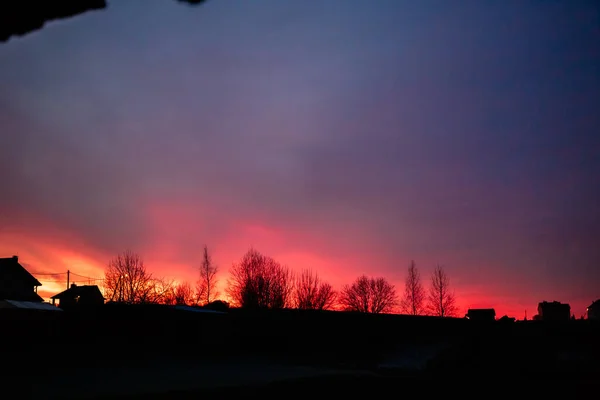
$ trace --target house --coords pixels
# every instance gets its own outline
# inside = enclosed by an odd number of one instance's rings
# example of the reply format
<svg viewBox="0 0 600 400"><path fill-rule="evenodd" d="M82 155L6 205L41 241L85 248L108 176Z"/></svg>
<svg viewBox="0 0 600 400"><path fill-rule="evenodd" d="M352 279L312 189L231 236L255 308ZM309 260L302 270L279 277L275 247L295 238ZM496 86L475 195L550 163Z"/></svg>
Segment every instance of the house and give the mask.
<svg viewBox="0 0 600 400"><path fill-rule="evenodd" d="M600 320L600 299L594 301L591 305L587 307L587 319L592 320Z"/></svg>
<svg viewBox="0 0 600 400"><path fill-rule="evenodd" d="M52 304L55 304L56 300L60 300L58 306L63 309L67 309L83 307L91 307L103 305L105 300L100 290L97 285L90 285L78 286L73 283L70 288L51 297Z"/></svg>
<svg viewBox="0 0 600 400"><path fill-rule="evenodd" d="M492 308L488 309L469 309L465 317L470 320L477 321L495 321L496 314L495 309Z"/></svg>
<svg viewBox="0 0 600 400"><path fill-rule="evenodd" d="M18 256L14 256L9 258L0 258L0 300L9 300L33 302L43 302L43 299L37 293L37 288L42 284L35 278L19 263Z"/></svg>
<svg viewBox="0 0 600 400"><path fill-rule="evenodd" d="M540 320L545 321L569 321L571 317L570 305L565 303L561 303L557 301L550 302L544 301L538 304L538 315Z"/></svg>

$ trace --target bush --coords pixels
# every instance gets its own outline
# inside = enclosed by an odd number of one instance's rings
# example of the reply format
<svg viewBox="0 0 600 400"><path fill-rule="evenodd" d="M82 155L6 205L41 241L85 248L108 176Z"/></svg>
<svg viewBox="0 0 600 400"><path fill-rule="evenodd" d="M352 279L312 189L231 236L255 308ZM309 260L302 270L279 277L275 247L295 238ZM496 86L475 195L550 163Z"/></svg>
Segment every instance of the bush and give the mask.
<svg viewBox="0 0 600 400"><path fill-rule="evenodd" d="M209 303L204 306L203 308L216 311L220 311L225 312L229 310L229 303L221 300L217 300Z"/></svg>

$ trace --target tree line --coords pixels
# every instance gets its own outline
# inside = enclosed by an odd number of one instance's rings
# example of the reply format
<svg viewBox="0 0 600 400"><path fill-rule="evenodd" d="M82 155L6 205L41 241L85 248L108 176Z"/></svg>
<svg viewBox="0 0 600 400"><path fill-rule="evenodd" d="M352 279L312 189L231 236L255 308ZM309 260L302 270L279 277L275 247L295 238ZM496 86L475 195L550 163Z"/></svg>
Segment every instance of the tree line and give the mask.
<svg viewBox="0 0 600 400"><path fill-rule="evenodd" d="M416 315L457 316L456 297L450 285L450 280L443 267L438 265L431 274L429 287L425 288L414 260L409 265L402 296L397 295L395 286L385 278L362 275L337 291L327 282L323 281L316 271L305 269L296 275L286 266L251 247L230 269L226 287L226 294L233 306L249 309L270 309L293 308L309 310L342 310L366 313L390 313L398 310L404 314ZM197 267L198 278L194 286L188 282L178 283L154 276L148 272L140 255L129 251L120 254L110 261L105 272L104 286L105 296L108 301L132 304L153 303L176 305L207 305L219 300L220 294L217 290L218 274L219 269L214 263L208 249L204 246L202 260Z"/></svg>

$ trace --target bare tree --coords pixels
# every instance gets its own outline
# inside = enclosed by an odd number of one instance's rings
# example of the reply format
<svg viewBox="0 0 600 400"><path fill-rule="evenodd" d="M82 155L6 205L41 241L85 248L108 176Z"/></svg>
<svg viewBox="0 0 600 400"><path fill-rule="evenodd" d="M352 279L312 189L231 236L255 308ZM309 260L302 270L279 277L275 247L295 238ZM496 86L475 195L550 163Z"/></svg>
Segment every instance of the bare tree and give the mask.
<svg viewBox="0 0 600 400"><path fill-rule="evenodd" d="M300 309L309 309L324 310L329 309L333 306L337 295L330 284L321 281L317 273L313 273L311 270L305 269L301 274L296 282L296 285L294 293L294 302L296 307Z"/></svg>
<svg viewBox="0 0 600 400"><path fill-rule="evenodd" d="M173 292L173 298L172 302L176 305L189 305L194 303L196 299L194 292L191 286L188 282L182 282L175 286Z"/></svg>
<svg viewBox="0 0 600 400"><path fill-rule="evenodd" d="M450 291L450 281L443 268L438 265L433 272L431 278L431 286L429 291L428 306L428 310L430 314L441 317L456 316L458 311L456 304L456 299L453 291Z"/></svg>
<svg viewBox="0 0 600 400"><path fill-rule="evenodd" d="M230 298L235 305L246 308L284 308L289 306L293 287L293 277L288 268L280 264L272 258L265 256L251 248L238 263L233 265L230 271L227 292Z"/></svg>
<svg viewBox="0 0 600 400"><path fill-rule="evenodd" d="M216 275L218 271L218 267L212 263L212 258L208 251L207 246L204 246L203 259L201 266L199 268L200 277L197 283L196 292L197 303L207 304L214 300L219 294L216 290L217 279Z"/></svg>
<svg viewBox="0 0 600 400"><path fill-rule="evenodd" d="M403 298L401 302L401 308L404 313L415 315L421 315L424 311L425 291L421 282L420 274L413 260L411 263L408 269L408 274L405 281L405 289Z"/></svg>
<svg viewBox="0 0 600 400"><path fill-rule="evenodd" d="M148 273L140 256L130 251L125 251L110 261L105 272L104 286L106 298L112 301L127 303L141 303L146 301L148 293L153 281L152 275Z"/></svg>
<svg viewBox="0 0 600 400"><path fill-rule="evenodd" d="M344 285L340 295L339 302L346 310L368 313L387 313L392 311L397 302L395 287L382 277L375 278L362 275L351 285Z"/></svg>
<svg viewBox="0 0 600 400"><path fill-rule="evenodd" d="M161 279L157 278L152 278L149 282L143 295L141 302L145 303L160 304L175 304L175 289L176 285L172 280L168 280L164 278Z"/></svg>
<svg viewBox="0 0 600 400"><path fill-rule="evenodd" d="M106 298L111 301L126 303L130 304L139 303L168 303L172 302L174 290L174 286L173 282L162 279L155 278L148 272L140 255L130 251L125 251L110 261L105 272L104 287L104 293Z"/></svg>

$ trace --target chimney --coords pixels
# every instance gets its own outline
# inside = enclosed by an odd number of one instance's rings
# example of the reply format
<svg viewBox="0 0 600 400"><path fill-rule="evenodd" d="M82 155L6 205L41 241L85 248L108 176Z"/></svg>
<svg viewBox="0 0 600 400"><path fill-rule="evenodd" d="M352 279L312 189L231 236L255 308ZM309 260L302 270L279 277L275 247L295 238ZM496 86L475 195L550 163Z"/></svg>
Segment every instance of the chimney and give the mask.
<svg viewBox="0 0 600 400"><path fill-rule="evenodd" d="M13 259L14 262L18 263L18 257L17 255L13 255L12 259Z"/></svg>
<svg viewBox="0 0 600 400"><path fill-rule="evenodd" d="M71 288L73 288L77 286L75 283L72 283L71 286Z"/></svg>

